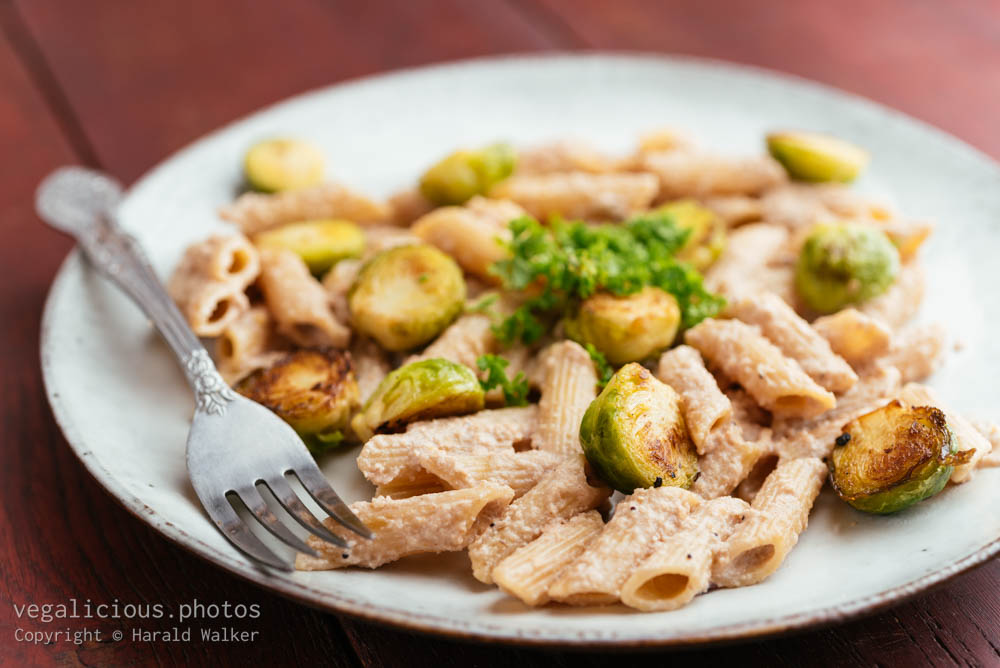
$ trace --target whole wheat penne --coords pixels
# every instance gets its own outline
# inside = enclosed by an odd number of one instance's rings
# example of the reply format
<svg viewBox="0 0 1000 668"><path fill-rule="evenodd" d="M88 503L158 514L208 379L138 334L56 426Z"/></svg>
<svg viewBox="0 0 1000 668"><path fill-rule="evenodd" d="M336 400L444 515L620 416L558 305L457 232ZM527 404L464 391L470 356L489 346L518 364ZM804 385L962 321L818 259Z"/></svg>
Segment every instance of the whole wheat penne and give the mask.
<svg viewBox="0 0 1000 668"><path fill-rule="evenodd" d="M514 490L516 498L527 492L547 473L562 461L561 457L552 453L536 450L517 452L512 450L492 452L483 454L463 454L449 453L435 446L419 450L417 459L421 468L443 481L452 489L457 489L476 486L484 482L493 482L506 485Z"/></svg>
<svg viewBox="0 0 1000 668"><path fill-rule="evenodd" d="M428 346L419 354L410 356L405 363L434 358L443 358L466 366L477 371L476 361L480 356L494 351L497 347L497 342L492 330L492 320L488 315L477 313L468 313L461 316L450 325Z"/></svg>
<svg viewBox="0 0 1000 668"><path fill-rule="evenodd" d="M699 474L690 490L706 499L710 499L730 494L748 475L760 457L771 448L770 431L766 428L758 434L759 440L749 440L744 437L738 424L730 419L709 434L707 453L699 458Z"/></svg>
<svg viewBox="0 0 1000 668"><path fill-rule="evenodd" d="M776 414L791 416L815 416L832 408L837 403L834 395L820 386L802 370L798 363L782 354L780 350L763 336L757 327L734 320L708 319L686 332L685 341L698 350L711 363L719 367L726 376L740 383L760 405Z"/></svg>
<svg viewBox="0 0 1000 668"><path fill-rule="evenodd" d="M314 536L308 538L308 544L326 558L322 562L304 555L297 556L296 567L303 570L317 570L339 568L352 565L374 568L412 554L457 551L468 545L478 527L499 515L513 497L513 491L508 487L492 483L485 483L475 487L399 499L377 497L371 501L350 504L350 509L375 535L370 540L354 536L332 518L324 520L327 527L348 541L349 549L345 550Z"/></svg>
<svg viewBox="0 0 1000 668"><path fill-rule="evenodd" d="M660 182L659 200L690 196L725 195L755 195L787 180L786 171L772 158L765 155L745 157L722 156L695 150L672 150L672 151L648 153L640 160L639 169L656 175Z"/></svg>
<svg viewBox="0 0 1000 668"><path fill-rule="evenodd" d="M657 178L650 174L617 173L597 174L577 171L573 172L522 176L516 175L501 182L490 193L491 197L513 200L538 220L546 220L554 216L561 216L567 219L600 220L619 221L648 208L657 192Z"/></svg>
<svg viewBox="0 0 1000 668"><path fill-rule="evenodd" d="M524 495L517 499L473 541L468 550L474 577L484 583L491 583L493 568L514 551L538 537L551 521L571 517L582 511L593 509L609 496L611 490L599 485L592 485L585 476L583 456L568 458L548 473Z"/></svg>
<svg viewBox="0 0 1000 668"><path fill-rule="evenodd" d="M760 293L755 295L743 297L730 303L726 312L742 321L759 327L764 336L777 346L782 353L797 362L804 372L824 388L835 393L843 392L852 387L858 378L856 374L845 360L833 352L829 343L803 319L782 299L772 293Z"/></svg>
<svg viewBox="0 0 1000 668"><path fill-rule="evenodd" d="M546 373L538 409L538 426L533 442L535 448L565 455L572 455L582 453L579 437L579 428L584 414L592 401L596 398L598 378L592 361L587 353L579 344L567 340L552 345L546 353Z"/></svg>
<svg viewBox="0 0 1000 668"><path fill-rule="evenodd" d="M734 227L748 223L758 221L763 217L759 199L743 195L721 195L702 198L702 203L722 219L727 226Z"/></svg>
<svg viewBox="0 0 1000 668"><path fill-rule="evenodd" d="M754 293L771 287L774 283L775 270L770 267L769 263L783 248L788 242L789 236L787 229L777 225L762 223L750 223L730 232L727 246L717 262L708 269L705 276L705 285L712 291L734 298L746 293ZM788 275L787 282L791 286L791 279ZM782 269L783 274L788 272Z"/></svg>
<svg viewBox="0 0 1000 668"><path fill-rule="evenodd" d="M218 211L221 217L234 223L247 235L253 235L266 229L287 223L319 219L345 219L360 223L369 223L391 220L391 211L385 204L373 201L341 184L328 183L312 187L271 194L247 193L242 195L234 202Z"/></svg>
<svg viewBox="0 0 1000 668"><path fill-rule="evenodd" d="M915 316L923 299L925 287L925 273L923 267L917 262L909 262L901 265L900 272L895 281L885 293L862 304L857 308L863 313L883 322L896 331Z"/></svg>
<svg viewBox="0 0 1000 668"><path fill-rule="evenodd" d="M947 343L947 331L941 323L928 323L930 324L910 325L905 327L897 333L887 354L881 358L880 362L894 367L900 371L902 383L921 381L933 374L943 364Z"/></svg>
<svg viewBox="0 0 1000 668"><path fill-rule="evenodd" d="M622 587L621 600L628 606L645 611L659 611L675 609L687 604L697 595L708 590L713 562L724 543L751 511L750 506L744 501L730 497L722 497L704 503L692 511L682 523L677 533L655 543L651 552L629 576Z"/></svg>
<svg viewBox="0 0 1000 668"><path fill-rule="evenodd" d="M320 283L313 278L306 265L299 256L290 251L282 249L265 249L261 254L261 266L260 285L268 308L282 334L301 346L329 346L344 348L348 345L352 331L336 319L331 309L328 296Z"/></svg>
<svg viewBox="0 0 1000 668"><path fill-rule="evenodd" d="M557 141L532 147L519 151L515 173L520 176L570 172L600 173L610 171L614 162L608 157L585 143L578 141Z"/></svg>
<svg viewBox="0 0 1000 668"><path fill-rule="evenodd" d="M567 566L585 550L587 546L603 529L604 523L598 511L590 510L576 515L566 520L558 520L549 524L536 539L518 549L498 563L492 572L492 579L502 590L531 606L539 606L549 601L548 590L551 584Z"/></svg>
<svg viewBox="0 0 1000 668"><path fill-rule="evenodd" d="M367 400L390 371L391 367L388 357L384 351L373 341L363 336L357 335L352 338L350 350L353 365L359 389L359 396L362 403Z"/></svg>
<svg viewBox="0 0 1000 668"><path fill-rule="evenodd" d="M933 406L945 413L947 422L958 442L958 451L975 450L969 461L955 467L949 481L955 483L967 482L981 459L991 453L992 443L963 416L941 403L938 397L929 387L916 383L908 383L900 391L897 398L912 406Z"/></svg>
<svg viewBox="0 0 1000 668"><path fill-rule="evenodd" d="M714 584L726 587L746 586L763 581L778 569L807 526L809 512L828 474L826 463L817 458L802 458L781 463L767 478L751 505L753 511L726 542L713 567L711 579Z"/></svg>
<svg viewBox="0 0 1000 668"><path fill-rule="evenodd" d="M650 552L657 541L665 539L677 531L685 517L701 504L701 498L686 490L675 487L638 489L618 502L611 520L576 560L569 565L551 585L548 594L552 600L575 605L590 605L614 603L619 600L623 586L632 571Z"/></svg>
<svg viewBox="0 0 1000 668"><path fill-rule="evenodd" d="M699 454L705 454L709 433L727 420L732 415L732 407L729 399L719 388L713 376L708 372L700 355L695 349L685 345L681 345L665 353L660 357L657 373L657 377L680 394L682 401L685 423Z"/></svg>
<svg viewBox="0 0 1000 668"><path fill-rule="evenodd" d="M268 366L287 350L288 342L278 335L274 322L266 308L260 304L250 308L242 313L221 332L215 346L215 356L220 371L228 382L233 382L259 368Z"/></svg>
<svg viewBox="0 0 1000 668"><path fill-rule="evenodd" d="M979 459L976 466L980 468L996 467L1000 466L1000 427L996 423L985 421L977 421L972 424L991 445L991 451Z"/></svg>

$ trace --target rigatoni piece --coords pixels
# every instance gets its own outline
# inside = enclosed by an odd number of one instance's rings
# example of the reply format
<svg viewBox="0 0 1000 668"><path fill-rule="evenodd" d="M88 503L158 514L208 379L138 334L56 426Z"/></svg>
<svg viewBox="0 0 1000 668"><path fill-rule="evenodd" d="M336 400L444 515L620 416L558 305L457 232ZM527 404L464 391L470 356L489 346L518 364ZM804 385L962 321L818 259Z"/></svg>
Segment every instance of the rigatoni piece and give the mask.
<svg viewBox="0 0 1000 668"><path fill-rule="evenodd" d="M730 497L723 497L706 502L694 510L683 522L677 533L655 544L651 553L629 576L622 588L621 601L629 606L644 611L664 611L681 607L709 588L713 560L734 530L752 511L746 502Z"/></svg>
<svg viewBox="0 0 1000 668"><path fill-rule="evenodd" d="M369 398L384 378L392 369L387 355L374 341L362 336L354 336L350 348L351 355L359 390L359 396L362 404Z"/></svg>
<svg viewBox="0 0 1000 668"><path fill-rule="evenodd" d="M656 542L666 539L678 530L684 518L701 504L701 497L677 487L658 487L638 490L618 502L611 520L578 558L569 565L553 583L548 592L550 599L573 605L593 605L614 603L619 600L623 585L633 570L649 553Z"/></svg>
<svg viewBox="0 0 1000 668"><path fill-rule="evenodd" d="M880 321L853 308L846 308L834 314L820 317L812 323L812 327L827 340L833 352L842 357L856 369L887 353L891 343L892 333L889 327Z"/></svg>
<svg viewBox="0 0 1000 668"><path fill-rule="evenodd" d="M730 232L726 248L721 256L706 272L705 284L708 289L734 299L743 294L758 292L772 286L774 273L778 272L791 290L792 274L790 267L783 267L781 272L771 268L768 263L779 254L788 242L789 234L784 227L762 223L750 223Z"/></svg>
<svg viewBox="0 0 1000 668"><path fill-rule="evenodd" d="M732 407L729 399L719 388L714 377L708 372L700 355L695 349L685 345L681 345L663 354L660 358L656 376L662 381L671 387L681 395L686 426L699 454L705 454L708 436L711 431L726 421L732 415Z"/></svg>
<svg viewBox="0 0 1000 668"><path fill-rule="evenodd" d="M283 340L277 333L274 321L265 307L259 304L250 308L241 314L223 330L216 341L215 356L220 371L230 384L257 369L268 366L288 348L287 341Z"/></svg>
<svg viewBox="0 0 1000 668"><path fill-rule="evenodd" d="M476 361L479 357L496 349L497 342L492 330L492 320L488 315L477 313L468 313L461 316L451 324L421 353L407 358L406 363L435 358L443 358L466 366L477 371Z"/></svg>
<svg viewBox="0 0 1000 668"><path fill-rule="evenodd" d="M861 312L883 322L895 331L915 316L923 299L925 287L925 273L923 267L917 262L909 262L901 265L896 281L881 295L861 304L858 308Z"/></svg>
<svg viewBox="0 0 1000 668"><path fill-rule="evenodd" d="M657 178L650 174L614 173L610 174L594 174L583 172L570 172L539 175L514 176L498 184L490 193L491 197L509 199L520 205L536 218L543 221L557 215L567 219L619 221L648 208L657 192Z"/></svg>
<svg viewBox="0 0 1000 668"><path fill-rule="evenodd" d="M566 455L582 454L579 438L579 431L582 418L591 402L596 398L598 378L592 361L587 353L579 344L567 340L552 345L545 354L546 374L538 407L538 427L532 443L534 448Z"/></svg>
<svg viewBox="0 0 1000 668"><path fill-rule="evenodd" d="M326 518L325 526L347 540L350 546L347 551L314 536L308 538L308 544L326 559L319 559L300 554L295 561L299 570L324 570L354 565L374 568L412 554L456 551L465 548L478 529L500 513L513 497L513 491L508 486L486 483L473 488L422 495L400 500L378 496L370 502L350 503L350 510L375 534L372 539L360 538L347 531L332 518Z"/></svg>
<svg viewBox="0 0 1000 668"><path fill-rule="evenodd" d="M368 223L390 220L391 212L385 204L376 202L340 184L328 183L317 186L271 194L245 193L234 202L218 211L221 217L237 224L245 234L251 235L282 224L308 220L329 219L344 219L360 223Z"/></svg>
<svg viewBox="0 0 1000 668"><path fill-rule="evenodd" d="M940 323L931 323L918 325L909 325L897 333L887 354L881 358L880 362L894 367L900 371L902 383L921 381L933 374L943 363L948 338L946 328Z"/></svg>
<svg viewBox="0 0 1000 668"><path fill-rule="evenodd" d="M706 499L711 499L730 494L749 474L757 462L770 448L770 429L764 428L759 435L759 440L749 440L743 436L741 428L736 422L729 420L709 433L707 445L708 451L698 462L700 474L690 490Z"/></svg>
<svg viewBox="0 0 1000 668"><path fill-rule="evenodd" d="M281 333L299 345L309 347L322 346L347 347L352 331L336 319L330 307L327 294L320 283L312 277L307 267L300 257L291 251L282 249L266 249L261 254L261 266L260 285L267 305Z"/></svg>
<svg viewBox="0 0 1000 668"><path fill-rule="evenodd" d="M763 336L757 327L734 320L708 319L688 331L685 337L687 343L700 351L710 363L719 367L725 375L743 386L761 406L778 415L807 417L817 415L830 409L837 403L834 395L820 386L802 370L798 363L782 354L780 350Z"/></svg>
<svg viewBox="0 0 1000 668"><path fill-rule="evenodd" d="M503 243L510 240L509 221L526 215L524 209L513 202L505 200L490 200L476 195L463 206L449 206L436 209L418 219L410 229L413 234L452 256L465 271L492 283L498 282L498 277L490 271L493 264L508 257L508 251Z"/></svg>
<svg viewBox="0 0 1000 668"><path fill-rule="evenodd" d="M753 511L726 542L712 570L712 583L729 588L760 583L778 569L807 526L809 513L828 473L826 464L818 458L803 458L781 463L767 478L751 505Z"/></svg>
<svg viewBox="0 0 1000 668"><path fill-rule="evenodd" d="M443 418L412 423L404 433L375 435L365 443L358 457L357 464L360 471L373 484L386 485L398 478L409 479L422 470L418 460L418 453L423 448L436 447L452 453L479 454L513 450L516 443L527 441L532 438L537 426L537 410L534 405L482 411L467 416Z"/></svg>
<svg viewBox="0 0 1000 668"><path fill-rule="evenodd" d="M674 150L645 154L639 164L639 169L655 174L660 182L659 201L687 196L728 195L754 195L786 181L788 177L780 164L768 156L732 157L691 150Z"/></svg>
<svg viewBox="0 0 1000 668"><path fill-rule="evenodd" d="M967 463L956 466L950 478L952 483L962 483L968 481L971 477L980 460L990 454L992 450L992 443L963 416L942 404L937 396L929 387L916 383L908 383L899 391L898 398L910 406L932 406L937 408L945 414L947 422L958 442L958 451L974 450L975 452Z"/></svg>
<svg viewBox="0 0 1000 668"><path fill-rule="evenodd" d="M567 566L583 552L587 546L603 529L604 523L598 511L591 510L579 514L567 520L554 522L547 526L539 537L518 549L497 564L492 573L492 579L501 589L530 606L541 606L549 600L548 591L551 584Z"/></svg>
<svg viewBox="0 0 1000 668"><path fill-rule="evenodd" d="M167 290L194 332L199 336L212 337L217 336L249 308L249 301L243 291L260 273L259 253L246 238L239 234L214 236L188 247L168 283Z"/></svg>
<svg viewBox="0 0 1000 668"><path fill-rule="evenodd" d="M453 454L436 447L429 447L419 451L416 458L422 468L445 483L452 489L474 487L485 482L492 482L509 486L515 491L515 497L519 497L531 489L548 472L557 466L562 460L560 456L545 451L531 450L516 452L512 450L492 452L485 454Z"/></svg>
<svg viewBox="0 0 1000 668"><path fill-rule="evenodd" d="M583 455L569 458L547 474L529 491L506 508L502 515L498 518L475 539L469 547L469 554L474 577L484 583L491 583L493 568L514 551L538 537L549 523L554 520L565 519L584 511L595 508L610 495L610 490L602 486L592 486L585 476Z"/></svg>
<svg viewBox="0 0 1000 668"><path fill-rule="evenodd" d="M727 312L742 321L759 327L764 336L774 343L783 354L797 362L804 372L824 388L835 393L844 392L855 384L858 378L847 362L833 352L829 343L803 319L795 311L789 304L773 293L761 293L741 298L729 304Z"/></svg>

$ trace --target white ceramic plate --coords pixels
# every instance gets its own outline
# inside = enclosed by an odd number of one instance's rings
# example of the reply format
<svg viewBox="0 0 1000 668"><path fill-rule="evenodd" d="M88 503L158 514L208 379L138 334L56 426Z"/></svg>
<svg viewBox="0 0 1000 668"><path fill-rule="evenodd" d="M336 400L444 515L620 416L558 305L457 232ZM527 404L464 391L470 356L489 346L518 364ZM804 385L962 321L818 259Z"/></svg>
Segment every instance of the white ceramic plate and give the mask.
<svg viewBox="0 0 1000 668"><path fill-rule="evenodd" d="M583 137L609 150L628 150L639 132L666 125L689 129L707 146L733 153L759 152L767 129L793 127L832 132L869 148L874 160L859 188L891 193L904 212L940 222L926 253L930 279L925 315L946 320L964 344L932 382L957 409L998 418L992 387L1000 371L1000 303L995 256L1000 242L1000 167L952 137L874 104L821 86L757 70L697 60L613 55L587 55L484 60L402 72L332 87L269 108L205 138L166 161L134 186L122 210L122 222L145 245L160 276L167 276L187 244L223 227L213 212L232 197L240 178L241 153L257 138L290 133L318 142L330 160L332 176L380 197L415 180L423 167L453 147L504 138L521 143L564 137ZM484 639L533 643L606 645L679 644L752 636L842 619L901 599L994 556L1000 549L1000 469L980 471L974 480L894 517L870 517L853 511L825 490L798 545L778 572L759 586L711 592L679 611L639 615L622 607L530 609L471 578L465 554L410 559L374 572L354 570L267 575L247 562L216 530L203 513L188 482L184 462L185 440L193 403L178 367L135 307L123 295L88 269L74 252L61 269L49 296L42 335L42 360L49 400L70 444L92 474L131 511L171 539L224 568L268 588L316 606L420 630ZM354 468L354 451L324 459L324 470L347 499L367 498L371 490Z"/></svg>

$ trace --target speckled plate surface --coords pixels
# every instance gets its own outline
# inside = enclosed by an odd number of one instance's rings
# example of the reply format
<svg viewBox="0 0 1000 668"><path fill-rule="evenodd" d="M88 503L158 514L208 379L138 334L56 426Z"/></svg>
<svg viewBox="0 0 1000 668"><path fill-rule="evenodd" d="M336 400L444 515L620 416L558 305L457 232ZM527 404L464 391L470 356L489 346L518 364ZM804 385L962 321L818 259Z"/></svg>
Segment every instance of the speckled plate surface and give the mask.
<svg viewBox="0 0 1000 668"><path fill-rule="evenodd" d="M760 152L764 131L790 126L831 132L869 148L874 161L859 187L892 195L903 212L940 223L926 253L930 279L924 316L945 320L964 345L931 382L952 405L975 416L1000 417L992 391L1000 366L1000 300L996 252L1000 245L1000 167L961 142L893 111L828 88L763 71L698 60L618 55L584 55L483 60L401 72L331 87L271 107L204 138L157 167L132 188L122 211L122 223L142 241L161 276L167 276L185 245L223 227L213 212L235 194L243 151L255 138L291 133L318 142L328 157L333 177L381 197L415 180L423 167L453 147L504 138L520 143L579 136L609 150L628 150L639 133L665 124L690 130L707 146L733 153ZM1000 470L982 470L971 483L951 489L895 517L871 517L852 511L826 490L820 497L801 542L774 576L758 586L710 592L679 611L640 615L623 607L530 609L471 578L465 553L407 560L379 570L268 574L252 566L222 537L204 515L186 478L184 445L193 403L178 367L138 310L72 253L58 274L46 306L40 349L49 400L72 448L99 482L126 507L165 536L231 572L310 605L418 630L495 641L609 646L690 644L760 635L839 620L893 603L1000 553ZM343 452L321 462L336 488L352 500L369 496L371 490L353 466L356 452Z"/></svg>

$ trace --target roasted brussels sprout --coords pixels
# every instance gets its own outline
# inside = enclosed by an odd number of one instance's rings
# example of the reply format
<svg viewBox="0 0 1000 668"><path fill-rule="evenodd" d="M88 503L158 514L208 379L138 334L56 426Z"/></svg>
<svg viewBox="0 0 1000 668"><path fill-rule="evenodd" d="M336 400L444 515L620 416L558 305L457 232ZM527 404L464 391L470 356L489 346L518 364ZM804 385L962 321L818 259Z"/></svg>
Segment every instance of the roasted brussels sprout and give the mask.
<svg viewBox="0 0 1000 668"><path fill-rule="evenodd" d="M318 149L308 143L294 139L280 138L259 142L250 148L244 157L244 172L246 181L252 189L269 193L302 188L317 185L323 181L324 173L324 157Z"/></svg>
<svg viewBox="0 0 1000 668"><path fill-rule="evenodd" d="M424 419L475 412L484 408L484 392L474 372L466 366L441 358L432 358L408 364L393 371L386 376L351 423L356 435L365 441L377 432L388 432L400 430L408 423Z"/></svg>
<svg viewBox="0 0 1000 668"><path fill-rule="evenodd" d="M310 349L304 349L289 353L267 368L258 370L238 383L234 389L243 395L267 407L288 423L303 439L309 449L315 453L338 446L345 438L352 413L360 406L359 391L349 354L343 351Z"/></svg>
<svg viewBox="0 0 1000 668"><path fill-rule="evenodd" d="M869 156L866 151L850 143L835 137L818 133L796 132L780 132L767 135L766 140L768 150L773 157L782 164L793 179L812 182L852 182L868 163Z"/></svg>
<svg viewBox="0 0 1000 668"><path fill-rule="evenodd" d="M430 245L418 244L391 248L376 255L360 271L348 294L348 302L355 326L390 351L407 350L428 342L436 336L462 311L466 294L466 286L461 270L452 258Z"/></svg>
<svg viewBox="0 0 1000 668"><path fill-rule="evenodd" d="M356 223L344 220L314 220L287 224L256 235L253 242L259 247L273 247L291 250L301 257L314 275L322 275L340 260L361 256L365 247L365 235Z"/></svg>
<svg viewBox="0 0 1000 668"><path fill-rule="evenodd" d="M587 459L598 475L614 488L626 494L638 489L663 485L689 488L696 478L698 471L696 450L689 437L683 417L679 395L669 386L656 379L648 369L631 362L620 369L586 411L580 427L580 440Z"/></svg>
<svg viewBox="0 0 1000 668"><path fill-rule="evenodd" d="M795 272L795 287L807 306L821 313L831 313L850 305L859 303L884 293L895 280L899 271L900 262L898 250L881 230L860 224L819 224L810 232L801 249Z"/></svg>
<svg viewBox="0 0 1000 668"><path fill-rule="evenodd" d="M848 423L837 440L829 462L831 482L837 494L850 505L865 512L883 514L897 512L941 491L951 476L954 466L968 459L971 452L958 452L958 443L941 410L928 406L908 407L897 399Z"/></svg>
<svg viewBox="0 0 1000 668"><path fill-rule="evenodd" d="M599 350L611 364L615 366L648 358L670 346L676 337L681 317L680 309L675 298L664 290L648 285L637 293L620 297L609 293L597 293L582 302L573 315L564 321L565 331L569 337L583 344L589 343Z"/></svg>
<svg viewBox="0 0 1000 668"><path fill-rule="evenodd" d="M689 263L701 272L714 263L726 248L726 224L715 212L694 200L685 199L675 201L659 207L657 211L670 214L677 225L684 229L690 229L691 233L684 245L677 254L678 258Z"/></svg>
<svg viewBox="0 0 1000 668"><path fill-rule="evenodd" d="M506 178L513 172L516 161L516 155L512 147L504 143L496 143L477 150L460 150L449 155L428 169L421 178L420 190L427 199L439 205L454 205L461 204L474 196L486 193L493 185Z"/></svg>

